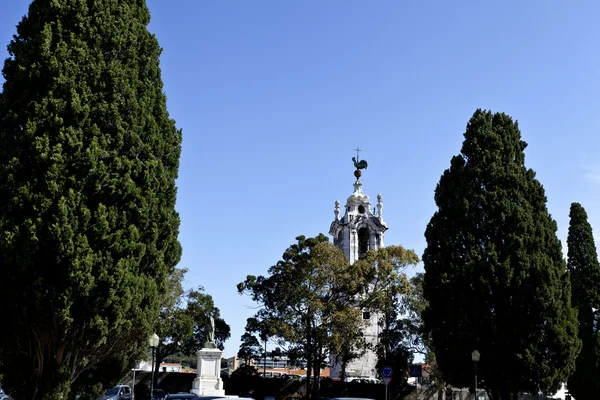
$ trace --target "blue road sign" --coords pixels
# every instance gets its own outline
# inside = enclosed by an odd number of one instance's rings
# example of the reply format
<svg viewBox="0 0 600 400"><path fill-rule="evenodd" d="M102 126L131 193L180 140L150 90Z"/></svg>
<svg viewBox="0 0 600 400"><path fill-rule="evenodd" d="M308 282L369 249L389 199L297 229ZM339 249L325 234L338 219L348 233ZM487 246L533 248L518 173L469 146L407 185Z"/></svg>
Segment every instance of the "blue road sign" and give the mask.
<svg viewBox="0 0 600 400"><path fill-rule="evenodd" d="M393 372L391 367L387 366L386 366L382 368L382 375L384 378L388 378L392 377L392 372Z"/></svg>
<svg viewBox="0 0 600 400"><path fill-rule="evenodd" d="M409 373L410 377L422 377L422 365L411 365L409 369Z"/></svg>

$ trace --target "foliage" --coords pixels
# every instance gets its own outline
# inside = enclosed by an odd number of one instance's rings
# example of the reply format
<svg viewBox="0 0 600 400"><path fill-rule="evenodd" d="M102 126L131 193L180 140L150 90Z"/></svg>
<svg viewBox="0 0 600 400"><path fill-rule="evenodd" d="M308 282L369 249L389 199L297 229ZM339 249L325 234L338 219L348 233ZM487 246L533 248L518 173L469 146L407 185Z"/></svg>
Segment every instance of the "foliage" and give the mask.
<svg viewBox="0 0 600 400"><path fill-rule="evenodd" d="M314 238L297 237L297 243L290 246L283 254L283 259L269 269L269 277L248 276L246 280L237 286L240 293L249 292L253 300L259 302L262 308L257 315L257 320L263 321L282 342L290 344L292 354L297 351L307 362L307 377L313 376L318 383L321 368L324 367L330 351L339 349L344 337L344 332L360 329L360 309L356 306L354 298L365 289L364 279L360 270L348 268L348 263L340 249L329 243L327 237L321 234ZM318 384L313 393L318 393Z"/></svg>
<svg viewBox="0 0 600 400"><path fill-rule="evenodd" d="M124 371L144 352L158 314L160 294L164 291L167 273L179 262L181 250L178 240L179 219L175 206L181 135L168 115L159 66L160 47L154 35L147 31L150 15L144 1L118 1L34 0L8 47L10 56L2 68L5 81L0 97L0 280L0 320L9 321L0 332L4 383L16 399L55 399L105 379L98 372L112 368Z"/></svg>
<svg viewBox="0 0 600 400"><path fill-rule="evenodd" d="M425 269L424 294L428 304L424 317L438 364L445 380L458 387L470 386L472 379L471 351L477 349L481 354L477 375L497 392L499 399L505 400L510 393L525 392L538 394L554 392L571 374L578 350L576 311L571 307L571 287L556 232L556 224L547 211L544 190L532 170L525 167L524 154L526 143L522 141L518 125L506 114L477 110L468 123L461 154L452 158L450 168L443 173L435 192L435 201L438 208L426 229L427 246L423 258Z"/></svg>
<svg viewBox="0 0 600 400"><path fill-rule="evenodd" d="M250 392L256 390L261 384L261 379L255 366L247 365L241 365L241 366L232 372L231 376L227 381L226 389L229 394L244 392Z"/></svg>
<svg viewBox="0 0 600 400"><path fill-rule="evenodd" d="M257 338L257 337L250 332L246 331L241 337L241 342L239 350L237 356L242 360L243 364L248 365L257 364L260 358L264 351Z"/></svg>
<svg viewBox="0 0 600 400"><path fill-rule="evenodd" d="M220 316L219 310L214 304L212 297L204 292L204 288L200 287L196 290L190 290L186 294L183 290L181 283L186 270L176 269L170 274L168 282L169 289L163 299L163 303L156 328L157 333L160 339L159 344L155 351L154 380L158 379L159 366L165 358L178 354L192 356L196 354L197 350L203 347L207 337L208 316L213 314L215 323L215 340L218 348L223 349L223 344L230 336L230 327Z"/></svg>
<svg viewBox="0 0 600 400"><path fill-rule="evenodd" d="M578 203L572 203L570 211L570 223L567 241L568 247L568 260L567 265L570 275L572 290L572 305L578 309L579 334L582 344L582 349L576 361L576 368L568 383L570 393L577 399L590 399L597 398L600 385L598 378L600 374L600 338L598 332L598 312L593 310L600 308L600 267L592 231L585 209Z"/></svg>
<svg viewBox="0 0 600 400"><path fill-rule="evenodd" d="M177 363L181 364L185 368L196 369L197 365L197 354L191 355L187 355L179 353L176 353L171 355L164 357L163 362L168 363Z"/></svg>
<svg viewBox="0 0 600 400"><path fill-rule="evenodd" d="M321 368L325 367L327 358L358 348L365 342L362 333L362 311L383 312L393 307L393 302L388 298L400 295L407 290L408 283L405 274L398 270L410 263L415 263L419 260L415 253L396 246L376 251L369 250L364 258L351 267L340 249L329 243L327 238L322 234L314 238L297 237L297 243L292 245L284 252L283 259L269 269L269 277L248 276L246 280L238 285L240 293L248 292L262 306L255 319L269 330L268 335L276 338L281 346L287 345L286 353L290 359L296 362L307 362L307 377L312 375L317 383ZM318 392L318 383L311 390L314 397Z"/></svg>
<svg viewBox="0 0 600 400"><path fill-rule="evenodd" d="M412 357L409 351L408 339L413 337L409 334L407 321L411 320L407 314L406 299L411 290L405 271L408 266L414 266L419 262L419 258L414 251L405 249L401 246L392 245L378 250L370 250L352 266L367 272L366 278L369 283L363 296L361 306L363 310L374 312L381 316L378 322L381 326L378 344L363 343L365 338L362 336L346 341L341 354L342 362L342 379L345 378L345 362L362 355L361 350L373 346L378 355L378 367L380 368L393 362L398 367L402 364L407 366Z"/></svg>

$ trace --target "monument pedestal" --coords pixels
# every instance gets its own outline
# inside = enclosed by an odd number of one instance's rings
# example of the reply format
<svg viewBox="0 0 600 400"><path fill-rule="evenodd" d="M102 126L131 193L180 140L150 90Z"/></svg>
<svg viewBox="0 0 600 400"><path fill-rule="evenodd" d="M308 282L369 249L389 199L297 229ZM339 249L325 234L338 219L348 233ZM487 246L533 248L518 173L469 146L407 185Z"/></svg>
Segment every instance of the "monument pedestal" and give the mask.
<svg viewBox="0 0 600 400"><path fill-rule="evenodd" d="M194 380L191 392L201 396L224 396L225 392L223 388L223 382L220 376L222 352L211 343L209 344L205 344L204 348L198 351L197 356L197 376ZM207 345L211 345L215 347L207 347Z"/></svg>

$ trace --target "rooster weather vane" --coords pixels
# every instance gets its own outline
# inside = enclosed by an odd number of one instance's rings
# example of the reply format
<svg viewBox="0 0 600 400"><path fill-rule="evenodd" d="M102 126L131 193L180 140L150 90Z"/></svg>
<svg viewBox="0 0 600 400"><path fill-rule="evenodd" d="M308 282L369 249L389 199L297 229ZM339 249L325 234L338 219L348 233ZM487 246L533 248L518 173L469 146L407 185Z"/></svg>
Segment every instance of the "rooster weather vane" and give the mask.
<svg viewBox="0 0 600 400"><path fill-rule="evenodd" d="M359 157L359 152L361 151L359 147L356 148L357 155L356 157L352 157L353 162L356 169L354 173L354 174L358 182L358 180L362 174L361 169L367 169L368 164L366 160L360 160Z"/></svg>

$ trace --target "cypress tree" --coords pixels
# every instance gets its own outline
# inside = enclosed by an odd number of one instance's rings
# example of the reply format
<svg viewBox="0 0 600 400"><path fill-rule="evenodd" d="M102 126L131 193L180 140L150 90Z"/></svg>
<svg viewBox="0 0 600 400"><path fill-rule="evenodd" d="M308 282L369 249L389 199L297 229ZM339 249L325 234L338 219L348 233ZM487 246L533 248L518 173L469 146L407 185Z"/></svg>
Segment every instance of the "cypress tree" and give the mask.
<svg viewBox="0 0 600 400"><path fill-rule="evenodd" d="M481 355L477 375L485 384L486 389L496 393L495 399L507 400L512 392L553 393L571 374L578 348L576 312L570 304L571 290L559 240L556 235L557 226L547 211L545 193L533 170L526 168L524 152L527 144L522 140L518 125L506 114L477 110L467 125L461 153L452 158L450 168L444 172L435 191L435 201L438 209L430 220L425 233L427 245L423 258L425 270L424 295L429 304L423 316L444 380L457 387L473 387L474 377L471 353L477 349Z"/></svg>
<svg viewBox="0 0 600 400"><path fill-rule="evenodd" d="M568 259L567 266L569 271L572 288L572 305L578 309L579 334L582 344L582 350L577 358L575 371L568 382L569 391L577 400L597 399L600 388L600 369L598 363L600 359L600 343L598 333L598 313L593 310L600 308L600 267L592 231L585 209L578 203L572 203L570 210L570 223L567 241L568 249Z"/></svg>
<svg viewBox="0 0 600 400"><path fill-rule="evenodd" d="M156 38L147 29L150 16L144 0L34 0L18 26L2 71L5 81L0 97L0 302L0 365L4 386L15 399L55 399L115 383L147 349L147 342L158 314L159 298L165 289L166 277L180 259L181 250L178 240L179 218L175 208L177 178L182 135L168 115L159 65L160 48Z"/></svg>

